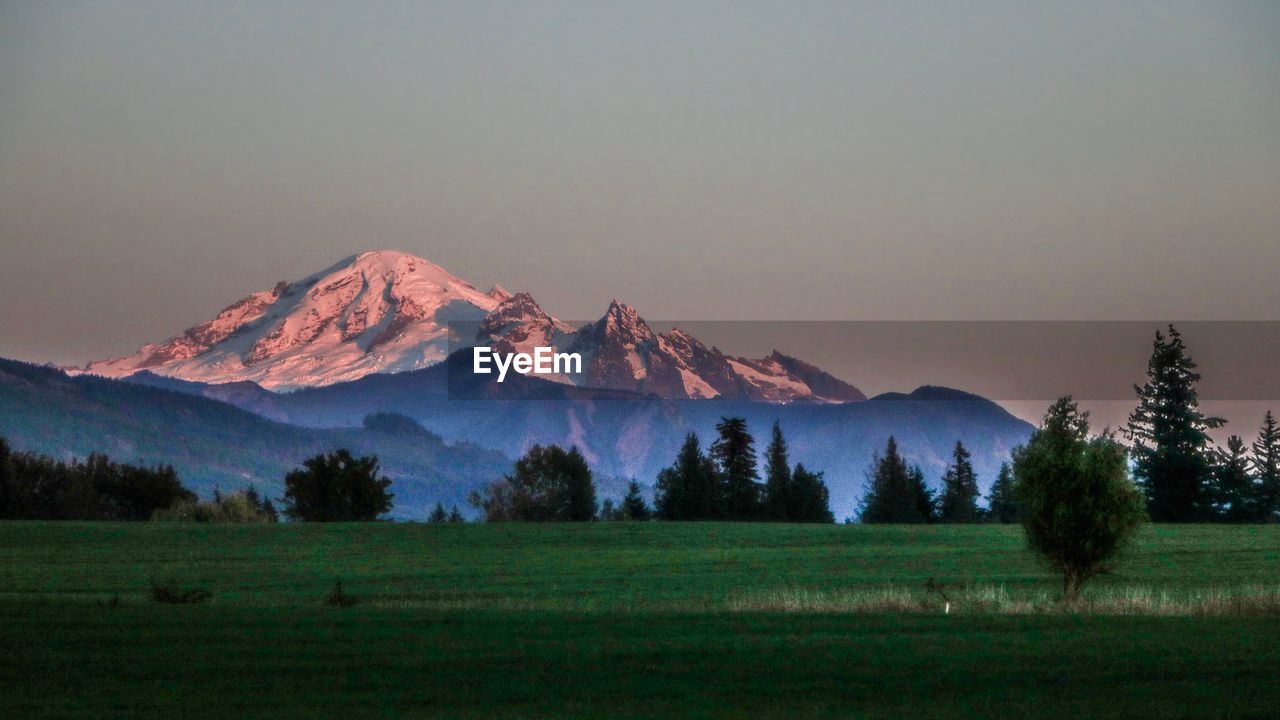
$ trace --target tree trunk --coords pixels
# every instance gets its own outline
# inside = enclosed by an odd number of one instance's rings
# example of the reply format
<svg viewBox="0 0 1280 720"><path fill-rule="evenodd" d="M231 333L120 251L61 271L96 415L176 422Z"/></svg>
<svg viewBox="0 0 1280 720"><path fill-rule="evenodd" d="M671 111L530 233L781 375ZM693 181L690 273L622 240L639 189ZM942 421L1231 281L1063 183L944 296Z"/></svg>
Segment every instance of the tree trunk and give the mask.
<svg viewBox="0 0 1280 720"><path fill-rule="evenodd" d="M1073 606L1077 602L1078 598L1079 587L1081 583L1081 573L1074 569L1069 569L1064 572L1063 597L1065 602Z"/></svg>

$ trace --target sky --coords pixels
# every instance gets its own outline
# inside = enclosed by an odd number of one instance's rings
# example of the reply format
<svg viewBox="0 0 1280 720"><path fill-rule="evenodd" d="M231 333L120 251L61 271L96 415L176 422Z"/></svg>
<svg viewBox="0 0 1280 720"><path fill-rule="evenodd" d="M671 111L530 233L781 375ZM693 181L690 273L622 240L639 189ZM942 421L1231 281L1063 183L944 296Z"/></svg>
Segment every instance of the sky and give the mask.
<svg viewBox="0 0 1280 720"><path fill-rule="evenodd" d="M700 320L1280 320L1280 2L1254 2L634 2L26 2L0 1L0 356L66 363L119 355L174 335L248 293L298 279L365 249L392 248L419 254L477 285L530 291L547 310L563 318L593 319L617 296L652 318Z"/></svg>

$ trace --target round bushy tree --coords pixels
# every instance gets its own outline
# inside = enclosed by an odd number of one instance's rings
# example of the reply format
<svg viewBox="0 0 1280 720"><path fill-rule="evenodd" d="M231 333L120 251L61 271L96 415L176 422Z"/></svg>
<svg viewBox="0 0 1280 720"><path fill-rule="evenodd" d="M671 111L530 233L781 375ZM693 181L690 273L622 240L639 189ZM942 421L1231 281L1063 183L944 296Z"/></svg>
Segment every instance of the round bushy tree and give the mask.
<svg viewBox="0 0 1280 720"><path fill-rule="evenodd" d="M391 481L378 475L378 461L375 456L354 458L345 448L326 455L318 455L304 462L304 468L289 473L285 479L284 514L292 520L319 522L373 521L391 509L393 494L387 491Z"/></svg>
<svg viewBox="0 0 1280 720"><path fill-rule="evenodd" d="M1143 495L1129 478L1126 449L1110 435L1089 438L1088 416L1068 396L1057 401L1048 411L1042 425L1025 445L1015 449L1013 463L1015 494L1023 513L1023 524L1028 545L1062 574L1064 599L1074 603L1083 582L1109 569L1108 562L1123 548L1145 517Z"/></svg>

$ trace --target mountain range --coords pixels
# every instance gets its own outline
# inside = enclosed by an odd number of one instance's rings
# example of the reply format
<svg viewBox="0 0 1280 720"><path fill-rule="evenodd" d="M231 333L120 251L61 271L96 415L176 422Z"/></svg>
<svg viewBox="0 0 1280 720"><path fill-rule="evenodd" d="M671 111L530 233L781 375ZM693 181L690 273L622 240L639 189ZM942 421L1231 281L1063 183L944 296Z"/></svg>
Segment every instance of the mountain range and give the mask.
<svg viewBox="0 0 1280 720"><path fill-rule="evenodd" d="M421 257L394 251L373 251L354 256L307 278L253 294L225 308L217 316L162 343L145 345L131 356L88 363L83 373L119 378L141 372L208 384L250 381L274 392L329 385L379 373L393 373L424 368L443 360L450 350L450 323L467 330L461 343L482 342L508 352L544 346L582 354L585 372L553 379L589 387L628 390L670 399L736 399L772 402L853 402L867 399L857 388L813 366L775 351L763 359L731 357L678 329L656 334L633 308L614 299L601 319L576 328L547 314L527 292L512 295L497 285L486 294Z"/></svg>
<svg viewBox="0 0 1280 720"><path fill-rule="evenodd" d="M731 356L679 329L656 333L634 309L614 299L598 321L566 324L543 310L529 294L479 290L423 259L384 250L361 254L295 283L283 283L233 304L211 320L127 357L61 370L0 360L0 431L15 447L67 458L101 450L120 460L173 464L200 493L250 484L278 497L284 473L311 454L342 447L379 456L397 494L394 518L421 518L436 500L452 505L510 468L511 461L537 442L579 446L598 476L602 497L618 497L629 478L651 487L659 470L671 463L686 433L697 433L709 445L721 417L742 416L762 445L773 422L781 423L794 461L824 472L837 518L854 514L869 463L891 435L936 484L958 439L970 449L983 489L1032 427L989 400L960 391L929 386L867 398L856 386L777 350L760 360ZM584 371L570 376L508 376L505 382L471 372L468 347L479 343L510 352L544 345L582 354Z"/></svg>

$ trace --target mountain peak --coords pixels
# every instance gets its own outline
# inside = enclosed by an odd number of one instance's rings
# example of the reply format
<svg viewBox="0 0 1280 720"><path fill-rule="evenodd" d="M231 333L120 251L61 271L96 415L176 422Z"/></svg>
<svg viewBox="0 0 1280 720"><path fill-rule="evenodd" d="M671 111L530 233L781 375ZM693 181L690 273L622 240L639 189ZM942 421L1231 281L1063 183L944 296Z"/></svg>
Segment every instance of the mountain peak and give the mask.
<svg viewBox="0 0 1280 720"><path fill-rule="evenodd" d="M496 300L501 303L511 298L512 294L499 284L494 284L490 290L486 294L487 296Z"/></svg>
<svg viewBox="0 0 1280 720"><path fill-rule="evenodd" d="M353 255L330 267L294 283L278 283L273 290L255 293L225 308L214 319L191 328L164 343L146 345L132 356L88 364L86 372L121 378L147 368L160 375L201 382L222 383L249 380L272 390L330 384L377 372L394 372L424 367L443 358L447 351L447 323L453 320L478 320L498 305L498 301L428 260L396 250L376 250Z"/></svg>

